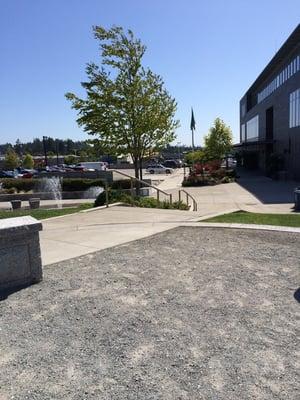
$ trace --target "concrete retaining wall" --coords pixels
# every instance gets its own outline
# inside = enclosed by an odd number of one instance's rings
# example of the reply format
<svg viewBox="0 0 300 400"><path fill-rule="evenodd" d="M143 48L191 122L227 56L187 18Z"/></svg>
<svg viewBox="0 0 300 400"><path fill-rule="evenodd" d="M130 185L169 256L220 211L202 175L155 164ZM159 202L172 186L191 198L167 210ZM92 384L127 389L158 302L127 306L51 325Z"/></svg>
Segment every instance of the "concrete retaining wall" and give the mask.
<svg viewBox="0 0 300 400"><path fill-rule="evenodd" d="M42 280L42 268L40 247L39 238L39 231L42 230L42 224L32 217L18 217L0 220L0 290L36 283Z"/></svg>

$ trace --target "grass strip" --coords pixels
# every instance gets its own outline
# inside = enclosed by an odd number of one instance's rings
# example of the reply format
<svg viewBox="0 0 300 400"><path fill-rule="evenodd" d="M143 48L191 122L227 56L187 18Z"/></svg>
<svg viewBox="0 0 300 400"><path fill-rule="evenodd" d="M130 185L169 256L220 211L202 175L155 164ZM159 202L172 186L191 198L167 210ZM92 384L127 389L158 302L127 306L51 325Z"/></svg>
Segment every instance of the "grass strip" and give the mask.
<svg viewBox="0 0 300 400"><path fill-rule="evenodd" d="M83 203L76 207L67 207L59 209L60 208L54 209L24 209L12 211L10 210L0 211L0 219L17 217L24 216L31 216L39 220L60 216L71 214L78 212L82 210L88 209L93 207L93 203Z"/></svg>
<svg viewBox="0 0 300 400"><path fill-rule="evenodd" d="M238 211L231 213L222 215L206 219L207 220L201 220L201 222L227 223L257 224L262 225L270 225L290 227L300 227L300 214L293 213L287 214L270 214L254 213L243 211Z"/></svg>

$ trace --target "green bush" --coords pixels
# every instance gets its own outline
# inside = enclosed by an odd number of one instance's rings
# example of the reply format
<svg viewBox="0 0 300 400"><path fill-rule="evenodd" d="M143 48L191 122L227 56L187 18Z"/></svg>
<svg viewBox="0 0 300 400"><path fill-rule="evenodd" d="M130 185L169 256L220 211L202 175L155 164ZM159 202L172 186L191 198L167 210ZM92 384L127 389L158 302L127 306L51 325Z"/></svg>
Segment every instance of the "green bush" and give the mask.
<svg viewBox="0 0 300 400"><path fill-rule="evenodd" d="M109 189L108 198L109 204L116 202L122 202L136 207L149 208L174 209L187 210L190 208L181 201L174 202L171 204L167 201L158 201L157 199L150 197L142 197L136 196L132 198L131 196L125 193L119 192L121 191L113 190ZM104 191L99 194L94 203L94 207L102 206L106 204L106 192Z"/></svg>
<svg viewBox="0 0 300 400"><path fill-rule="evenodd" d="M189 206L181 201L176 201L172 203L173 208L176 209L185 210L189 210Z"/></svg>
<svg viewBox="0 0 300 400"><path fill-rule="evenodd" d="M123 202L128 202L131 197L119 191L115 190L109 189L108 194L108 200L110 204L116 202L122 201ZM96 199L94 203L94 207L97 207L102 206L106 204L106 192L105 190L99 194Z"/></svg>
<svg viewBox="0 0 300 400"><path fill-rule="evenodd" d="M138 197L136 198L137 206L145 208L157 208L158 206L158 204L157 199L149 197Z"/></svg>
<svg viewBox="0 0 300 400"><path fill-rule="evenodd" d="M15 188L17 192L23 191L26 192L33 190L38 180L30 179L16 179L4 178L0 180L2 184L4 189L8 189Z"/></svg>
<svg viewBox="0 0 300 400"><path fill-rule="evenodd" d="M112 182L111 187L113 189L130 189L131 187L131 180L129 179L120 179L122 180L117 180Z"/></svg>
<svg viewBox="0 0 300 400"><path fill-rule="evenodd" d="M104 187L104 182L100 179L92 179L72 178L64 178L62 181L62 190L65 191L84 191L90 188L91 187L99 186L100 187Z"/></svg>

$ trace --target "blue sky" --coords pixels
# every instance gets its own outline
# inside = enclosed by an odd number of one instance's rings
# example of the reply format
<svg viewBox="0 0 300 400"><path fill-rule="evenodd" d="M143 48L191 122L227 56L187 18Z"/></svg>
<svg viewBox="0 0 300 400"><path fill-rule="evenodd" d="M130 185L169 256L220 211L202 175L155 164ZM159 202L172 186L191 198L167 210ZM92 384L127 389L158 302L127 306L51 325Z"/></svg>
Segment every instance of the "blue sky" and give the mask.
<svg viewBox="0 0 300 400"><path fill-rule="evenodd" d="M193 106L196 120L196 144L200 144L215 118L220 117L231 126L236 142L239 135L239 100L249 86L300 21L299 0L286 0L282 2L267 0L253 0L249 2L238 0L186 1L164 0L143 1L139 0L0 0L0 52L1 56L0 71L0 107L1 111L0 126L0 143L30 140L45 135L57 138L88 139L87 135L78 128L75 121L76 115L64 97L64 93L70 91L81 94L80 82L85 79L85 64L90 61L100 61L97 43L93 38L91 27L96 24L108 27L114 24L129 28L148 46L144 64L163 77L167 88L178 102L177 116L181 124L176 142L191 144L189 127L191 106Z"/></svg>

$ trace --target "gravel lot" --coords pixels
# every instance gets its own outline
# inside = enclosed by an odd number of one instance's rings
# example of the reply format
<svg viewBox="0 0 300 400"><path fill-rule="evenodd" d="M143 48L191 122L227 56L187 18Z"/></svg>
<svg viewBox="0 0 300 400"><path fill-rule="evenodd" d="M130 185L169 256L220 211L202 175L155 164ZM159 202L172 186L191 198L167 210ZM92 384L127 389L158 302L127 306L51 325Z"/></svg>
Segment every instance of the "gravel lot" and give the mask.
<svg viewBox="0 0 300 400"><path fill-rule="evenodd" d="M295 399L300 399L300 317L300 301L295 294L300 285L299 261L300 257L300 235L288 233L202 228L178 228L148 238L46 267L42 283L11 294L0 303L0 399L29 400L42 399L108 399L226 400L237 399Z"/></svg>

